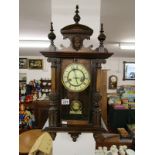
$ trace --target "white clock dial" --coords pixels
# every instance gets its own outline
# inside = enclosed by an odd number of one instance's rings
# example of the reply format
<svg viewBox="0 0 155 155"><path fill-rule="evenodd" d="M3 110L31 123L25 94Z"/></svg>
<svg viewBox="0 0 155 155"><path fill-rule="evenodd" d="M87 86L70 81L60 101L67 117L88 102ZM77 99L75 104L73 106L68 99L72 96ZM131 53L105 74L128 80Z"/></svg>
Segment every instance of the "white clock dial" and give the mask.
<svg viewBox="0 0 155 155"><path fill-rule="evenodd" d="M70 91L75 92L79 92L84 90L89 86L90 82L90 75L86 68L81 64L78 64L74 63L69 65L65 68L62 78L62 82L65 88L69 90Z"/></svg>

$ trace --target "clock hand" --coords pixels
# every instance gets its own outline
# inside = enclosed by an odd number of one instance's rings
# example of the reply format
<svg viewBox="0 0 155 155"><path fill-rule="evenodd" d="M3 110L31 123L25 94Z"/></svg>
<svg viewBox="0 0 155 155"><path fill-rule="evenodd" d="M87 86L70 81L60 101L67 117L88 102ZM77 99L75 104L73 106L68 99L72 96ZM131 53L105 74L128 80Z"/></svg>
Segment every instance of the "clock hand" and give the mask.
<svg viewBox="0 0 155 155"><path fill-rule="evenodd" d="M80 80L82 83L85 79L85 77L81 77Z"/></svg>
<svg viewBox="0 0 155 155"><path fill-rule="evenodd" d="M75 68L73 71L74 71L75 78L74 76L75 80L76 78L76 82L78 85L78 79L77 81L78 78L76 74Z"/></svg>

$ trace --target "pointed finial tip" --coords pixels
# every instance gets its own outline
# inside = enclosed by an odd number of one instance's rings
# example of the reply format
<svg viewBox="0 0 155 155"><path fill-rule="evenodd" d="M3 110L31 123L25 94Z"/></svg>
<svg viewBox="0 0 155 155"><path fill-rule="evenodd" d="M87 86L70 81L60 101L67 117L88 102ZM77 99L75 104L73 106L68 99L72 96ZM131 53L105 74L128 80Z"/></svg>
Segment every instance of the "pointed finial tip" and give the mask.
<svg viewBox="0 0 155 155"><path fill-rule="evenodd" d="M101 28L100 32L104 32L103 29L103 23L101 23Z"/></svg>
<svg viewBox="0 0 155 155"><path fill-rule="evenodd" d="M54 31L53 26L53 22L49 23L51 24L51 31Z"/></svg>

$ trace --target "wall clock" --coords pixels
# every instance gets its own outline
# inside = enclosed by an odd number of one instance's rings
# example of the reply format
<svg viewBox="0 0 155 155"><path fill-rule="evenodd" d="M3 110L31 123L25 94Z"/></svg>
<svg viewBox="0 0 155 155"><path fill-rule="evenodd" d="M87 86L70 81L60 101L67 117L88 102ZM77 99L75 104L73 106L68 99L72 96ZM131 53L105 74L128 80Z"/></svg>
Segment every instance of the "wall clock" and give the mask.
<svg viewBox="0 0 155 155"><path fill-rule="evenodd" d="M71 92L80 92L84 90L89 86L90 82L90 75L87 69L81 64L75 63L73 63L71 64L66 67L62 76L62 82L65 88L69 90Z"/></svg>
<svg viewBox="0 0 155 155"><path fill-rule="evenodd" d="M52 88L49 103L51 106L49 109L49 127L45 129L45 130L55 134L60 131L65 131L70 133L74 142L78 136L80 132L94 132L94 133L102 131L103 133L103 129L101 129L101 115L99 106L99 102L101 98L101 94L98 90L97 82L101 68L101 63L106 63L105 59L109 58L113 53L109 53L103 46L103 42L106 38L103 32L103 25L101 25L101 29L100 34L98 38L100 42L100 47L93 51L90 47L87 48L83 46L83 40L91 38L89 37L93 34L93 30L89 27L85 25L79 24L80 18L78 9L77 5L74 18L75 24L68 25L61 29L61 32L64 38L65 39L69 39L72 44L68 47L64 48L60 51L45 51L41 52L48 60L51 64L52 74L51 81L52 79ZM48 36L51 41L51 46L54 46L53 41L55 39L55 35L53 35L53 27L51 23L51 32Z"/></svg>

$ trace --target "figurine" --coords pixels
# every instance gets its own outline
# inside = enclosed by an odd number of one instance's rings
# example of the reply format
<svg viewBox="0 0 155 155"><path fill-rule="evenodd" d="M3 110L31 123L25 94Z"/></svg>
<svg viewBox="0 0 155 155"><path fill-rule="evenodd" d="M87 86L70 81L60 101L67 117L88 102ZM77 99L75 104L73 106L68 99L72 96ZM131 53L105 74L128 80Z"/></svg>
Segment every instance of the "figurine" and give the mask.
<svg viewBox="0 0 155 155"><path fill-rule="evenodd" d="M124 151L128 148L127 147L126 145L123 145L123 149Z"/></svg>
<svg viewBox="0 0 155 155"><path fill-rule="evenodd" d="M38 95L36 91L33 93L33 101L36 101L38 97Z"/></svg>
<svg viewBox="0 0 155 155"><path fill-rule="evenodd" d="M98 147L98 151L99 155L104 155L104 153L102 147Z"/></svg>
<svg viewBox="0 0 155 155"><path fill-rule="evenodd" d="M24 105L25 104L20 104L19 117L19 126L20 128L24 128L28 129L26 128L30 129L33 128L35 120L34 116L31 111L27 110L26 109Z"/></svg>
<svg viewBox="0 0 155 155"><path fill-rule="evenodd" d="M20 84L20 93L22 96L26 94L26 84Z"/></svg>
<svg viewBox="0 0 155 155"><path fill-rule="evenodd" d="M125 155L125 152L122 145L121 147L120 145L119 150L120 151L118 151L120 155Z"/></svg>
<svg viewBox="0 0 155 155"><path fill-rule="evenodd" d="M31 102L33 100L33 96L31 95L27 95L25 101L27 102Z"/></svg>
<svg viewBox="0 0 155 155"><path fill-rule="evenodd" d="M23 128L22 127L23 125L23 121L25 116L25 108L24 104L22 104L20 105L19 118L19 127Z"/></svg>
<svg viewBox="0 0 155 155"><path fill-rule="evenodd" d="M39 79L36 84L36 90L38 94L38 98L40 98L42 94L41 91L41 81Z"/></svg>
<svg viewBox="0 0 155 155"><path fill-rule="evenodd" d="M95 155L100 155L100 152L97 148L95 151Z"/></svg>
<svg viewBox="0 0 155 155"><path fill-rule="evenodd" d="M118 155L118 150L116 146L117 145L112 145L110 148L110 150L112 154L113 155Z"/></svg>
<svg viewBox="0 0 155 155"><path fill-rule="evenodd" d="M104 146L103 149L103 153L106 155L108 151L107 152L107 147Z"/></svg>
<svg viewBox="0 0 155 155"><path fill-rule="evenodd" d="M41 97L37 99L40 100L45 100L47 96L44 92Z"/></svg>
<svg viewBox="0 0 155 155"><path fill-rule="evenodd" d="M126 154L129 155L135 155L135 154L134 150L130 149L126 149Z"/></svg>
<svg viewBox="0 0 155 155"><path fill-rule="evenodd" d="M111 151L108 151L106 155L113 155Z"/></svg>

